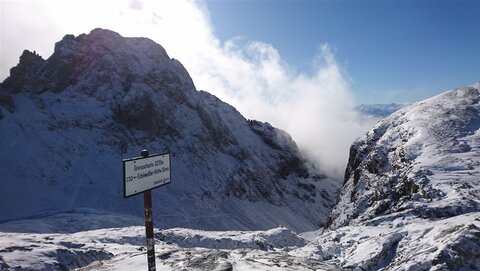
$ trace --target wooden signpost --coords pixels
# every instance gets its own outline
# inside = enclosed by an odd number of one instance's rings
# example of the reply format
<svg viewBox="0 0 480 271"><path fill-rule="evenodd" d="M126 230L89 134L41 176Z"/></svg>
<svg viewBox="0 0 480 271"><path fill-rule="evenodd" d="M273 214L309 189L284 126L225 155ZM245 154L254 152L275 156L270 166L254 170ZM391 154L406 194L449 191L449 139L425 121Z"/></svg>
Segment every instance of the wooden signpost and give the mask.
<svg viewBox="0 0 480 271"><path fill-rule="evenodd" d="M152 209L152 201L151 190L160 186L167 184L171 182L170 165L170 154L160 154L149 156L148 150L142 150L141 157L123 160L124 188L124 196L125 198L142 193L144 194L144 210L146 234L148 269L150 271L156 271L154 244Z"/></svg>

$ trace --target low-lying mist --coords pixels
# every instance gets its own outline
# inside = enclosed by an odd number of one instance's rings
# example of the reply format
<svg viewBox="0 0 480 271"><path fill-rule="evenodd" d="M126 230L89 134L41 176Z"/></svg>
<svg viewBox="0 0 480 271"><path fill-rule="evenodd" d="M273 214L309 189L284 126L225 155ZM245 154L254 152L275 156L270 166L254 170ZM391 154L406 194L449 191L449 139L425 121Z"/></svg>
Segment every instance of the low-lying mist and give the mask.
<svg viewBox="0 0 480 271"><path fill-rule="evenodd" d="M235 107L246 117L269 122L273 125L289 132L297 143L305 157L313 161L321 171L331 178L342 180L348 158L349 148L353 141L373 126L375 120L361 115L355 110L355 103L349 87L349 83L336 61L330 46L326 44L321 44L313 63L315 72L311 74L302 73L296 74L291 73L279 54L271 45L259 42L243 42L242 40L234 39L217 48L219 54L209 59L208 64L201 69L205 72L199 74L193 73L194 81L202 83L196 87L203 87Z"/></svg>

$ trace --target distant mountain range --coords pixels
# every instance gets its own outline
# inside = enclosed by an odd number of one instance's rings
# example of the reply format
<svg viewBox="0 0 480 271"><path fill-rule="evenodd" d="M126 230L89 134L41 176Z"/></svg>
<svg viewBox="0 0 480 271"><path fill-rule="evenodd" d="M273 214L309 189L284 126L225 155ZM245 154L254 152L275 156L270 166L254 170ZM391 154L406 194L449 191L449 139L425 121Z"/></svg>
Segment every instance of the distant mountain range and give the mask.
<svg viewBox="0 0 480 271"><path fill-rule="evenodd" d="M357 106L356 109L359 112L365 115L374 117L381 118L385 117L402 108L408 105L408 104L389 103L391 104L362 104Z"/></svg>

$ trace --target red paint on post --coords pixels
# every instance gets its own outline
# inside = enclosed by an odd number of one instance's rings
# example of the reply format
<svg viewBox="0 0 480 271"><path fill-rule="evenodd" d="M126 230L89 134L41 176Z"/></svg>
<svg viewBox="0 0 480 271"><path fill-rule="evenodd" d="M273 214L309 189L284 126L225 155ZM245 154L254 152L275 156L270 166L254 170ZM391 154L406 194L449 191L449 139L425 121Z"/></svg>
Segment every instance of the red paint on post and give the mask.
<svg viewBox="0 0 480 271"><path fill-rule="evenodd" d="M147 255L148 267L148 271L156 271L155 255L154 244L155 244L153 230L152 207L152 200L151 191L149 190L144 192L144 207L145 219L146 239ZM150 155L147 150L142 150L141 155L142 157L146 158Z"/></svg>
<svg viewBox="0 0 480 271"><path fill-rule="evenodd" d="M156 269L155 257L154 242L155 244L153 231L152 208L152 203L151 190L144 192L144 204L145 218L146 240L147 249L148 271L155 271Z"/></svg>

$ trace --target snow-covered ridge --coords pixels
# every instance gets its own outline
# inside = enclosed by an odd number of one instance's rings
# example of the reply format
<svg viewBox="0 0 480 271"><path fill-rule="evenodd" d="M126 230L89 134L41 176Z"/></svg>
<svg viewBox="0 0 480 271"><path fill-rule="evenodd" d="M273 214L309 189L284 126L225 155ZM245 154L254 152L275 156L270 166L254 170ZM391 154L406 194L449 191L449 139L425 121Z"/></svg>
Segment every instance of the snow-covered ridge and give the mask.
<svg viewBox="0 0 480 271"><path fill-rule="evenodd" d="M480 168L480 83L468 87L455 89L402 109L382 120L370 131L352 145L344 183L336 205L330 216L327 230L316 234L310 233L312 242L303 249L346 269L377 270L480 270Z"/></svg>
<svg viewBox="0 0 480 271"><path fill-rule="evenodd" d="M319 170L311 167L302 157L295 143L287 133L262 122L246 120L238 111L207 92L197 91L188 73L178 61L169 57L161 46L146 38L125 38L112 31L96 29L90 33L77 36L67 35L56 44L54 54L45 60L33 52L25 51L20 58L20 63L11 70L11 74L0 86L0 146L2 153L0 160L0 192L0 221L58 210L86 208L138 216L143 216L141 196L123 199L122 159L136 157L144 147L152 153L170 152L172 157L172 183L153 192L155 225L161 227L187 227L205 229L266 229L283 225L299 231L312 230L323 224L333 204L339 186L335 181L322 178Z"/></svg>
<svg viewBox="0 0 480 271"><path fill-rule="evenodd" d="M411 212L418 216L433 218L442 218L480 210L480 181L478 177L480 170L480 103L479 83L470 87L456 89L412 105L393 114L381 121L362 138L352 145L343 188L337 205L332 215L332 227L373 219L381 215L393 214L404 215Z"/></svg>

